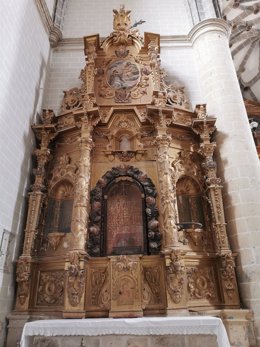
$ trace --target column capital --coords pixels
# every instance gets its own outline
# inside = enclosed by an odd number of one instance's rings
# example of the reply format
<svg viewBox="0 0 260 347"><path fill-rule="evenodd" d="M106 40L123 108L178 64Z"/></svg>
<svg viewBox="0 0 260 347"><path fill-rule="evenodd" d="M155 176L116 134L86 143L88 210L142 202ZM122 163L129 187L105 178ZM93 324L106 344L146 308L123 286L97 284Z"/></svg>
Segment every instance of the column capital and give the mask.
<svg viewBox="0 0 260 347"><path fill-rule="evenodd" d="M212 18L203 21L194 26L188 35L192 44L194 44L196 40L202 36L202 35L210 33L216 33L216 32L224 34L227 38L228 40L231 32L231 28L225 20L216 18Z"/></svg>
<svg viewBox="0 0 260 347"><path fill-rule="evenodd" d="M157 135L154 141L154 144L156 144L158 148L159 147L168 147L170 144L172 140L171 136L165 133L166 134L163 134Z"/></svg>

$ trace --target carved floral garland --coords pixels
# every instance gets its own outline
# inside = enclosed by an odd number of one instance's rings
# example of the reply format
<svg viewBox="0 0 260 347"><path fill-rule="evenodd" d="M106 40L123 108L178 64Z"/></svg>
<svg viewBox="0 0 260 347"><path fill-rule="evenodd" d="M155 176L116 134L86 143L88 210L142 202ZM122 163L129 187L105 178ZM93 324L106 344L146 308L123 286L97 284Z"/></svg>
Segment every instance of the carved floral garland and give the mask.
<svg viewBox="0 0 260 347"><path fill-rule="evenodd" d="M146 206L145 210L146 212L148 239L148 254L158 254L160 250L161 240L161 234L158 228L159 224L158 219L158 211L155 200L157 193L154 185L149 177L138 169L132 166L124 165L125 166L114 167L109 171L106 172L99 180L95 188L91 192L90 202L91 204L91 209L89 223L89 229L88 252L90 256L101 256L101 214L103 194L103 189L112 181L116 178L124 176L131 177L141 184L144 190Z"/></svg>

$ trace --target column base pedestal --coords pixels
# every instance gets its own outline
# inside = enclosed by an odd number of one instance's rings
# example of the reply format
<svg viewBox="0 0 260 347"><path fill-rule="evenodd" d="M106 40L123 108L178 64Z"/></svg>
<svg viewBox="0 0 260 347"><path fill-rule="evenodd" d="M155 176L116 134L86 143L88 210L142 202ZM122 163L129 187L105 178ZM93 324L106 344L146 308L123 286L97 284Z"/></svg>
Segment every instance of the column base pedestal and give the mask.
<svg viewBox="0 0 260 347"><path fill-rule="evenodd" d="M229 339L231 347L236 347L240 346L247 347L253 347L257 346L254 332L253 321L253 313L251 310L243 309L225 309L221 310L212 310L200 312L200 314L204 315L213 316L221 318L226 329Z"/></svg>

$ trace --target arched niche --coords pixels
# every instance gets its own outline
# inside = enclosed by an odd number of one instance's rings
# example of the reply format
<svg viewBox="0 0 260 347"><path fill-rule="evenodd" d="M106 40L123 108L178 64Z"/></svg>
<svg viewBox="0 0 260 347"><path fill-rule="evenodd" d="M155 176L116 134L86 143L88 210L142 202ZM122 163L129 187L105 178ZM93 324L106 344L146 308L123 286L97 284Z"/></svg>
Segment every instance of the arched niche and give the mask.
<svg viewBox="0 0 260 347"><path fill-rule="evenodd" d="M59 182L54 186L50 192L47 205L45 219L45 224L44 229L46 234L59 232L62 233L66 233L70 232L71 228L71 223L73 203L73 199L74 191L72 183L67 180L64 180Z"/></svg>
<svg viewBox="0 0 260 347"><path fill-rule="evenodd" d="M158 254L160 250L161 240L161 235L159 230L158 211L155 198L157 194L155 187L150 178L138 169L131 166L124 166L120 167L115 167L105 173L91 192L91 208L89 222L88 254L92 256L102 256L124 254Z"/></svg>
<svg viewBox="0 0 260 347"><path fill-rule="evenodd" d="M118 147L118 149L121 151L128 151L132 149L130 136L127 134L122 134L119 139L118 144L119 149Z"/></svg>
<svg viewBox="0 0 260 347"><path fill-rule="evenodd" d="M203 202L202 197L203 193L197 181L192 178L188 176L182 176L177 182L176 187L177 203L178 209L179 223L183 229L196 228L204 228L205 224L204 217Z"/></svg>
<svg viewBox="0 0 260 347"><path fill-rule="evenodd" d="M131 177L123 176L113 180L104 191L103 216L102 224L104 239L101 247L106 255L131 254L140 254L147 253L146 221L145 210L145 204L143 191L143 187L135 180Z"/></svg>
<svg viewBox="0 0 260 347"><path fill-rule="evenodd" d="M135 150L135 143L134 134L130 131L126 129L122 129L124 130L119 130L115 135L115 142L114 146L116 151L123 151L121 152L131 151Z"/></svg>

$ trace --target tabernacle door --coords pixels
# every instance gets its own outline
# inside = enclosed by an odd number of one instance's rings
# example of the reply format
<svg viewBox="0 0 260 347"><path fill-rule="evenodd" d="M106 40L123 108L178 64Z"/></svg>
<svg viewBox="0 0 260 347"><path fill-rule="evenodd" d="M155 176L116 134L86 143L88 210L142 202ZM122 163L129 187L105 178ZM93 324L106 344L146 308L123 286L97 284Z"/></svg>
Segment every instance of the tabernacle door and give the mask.
<svg viewBox="0 0 260 347"><path fill-rule="evenodd" d="M135 255L124 255L120 256L115 256L111 257L110 261L111 281L111 307L109 313L109 317L138 317L143 316L142 304L141 287L141 264L140 260L141 256Z"/></svg>
<svg viewBox="0 0 260 347"><path fill-rule="evenodd" d="M110 187L106 195L105 227L105 233L106 255L121 255L142 254L146 254L146 236L144 218L145 218L143 209L144 203L142 190L134 180L129 177L126 177L115 183Z"/></svg>

